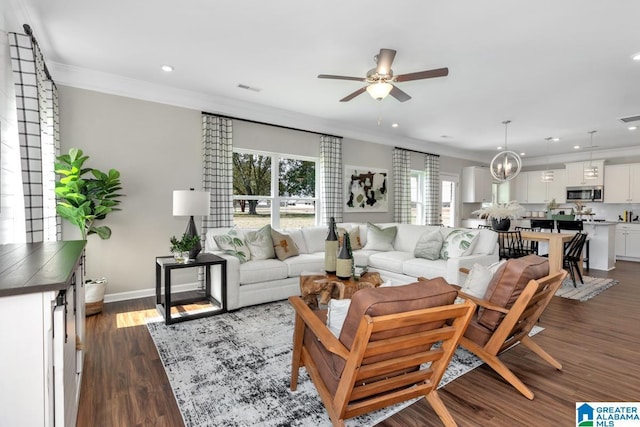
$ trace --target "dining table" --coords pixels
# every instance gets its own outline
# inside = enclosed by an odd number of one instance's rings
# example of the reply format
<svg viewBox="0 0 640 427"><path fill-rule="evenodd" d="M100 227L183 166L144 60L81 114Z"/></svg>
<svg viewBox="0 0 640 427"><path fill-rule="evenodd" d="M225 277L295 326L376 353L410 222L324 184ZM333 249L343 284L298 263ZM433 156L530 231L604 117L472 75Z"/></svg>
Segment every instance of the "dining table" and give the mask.
<svg viewBox="0 0 640 427"><path fill-rule="evenodd" d="M551 274L559 271L563 268L564 248L564 243L569 241L574 237L573 233L542 232L528 231L521 231L521 236L523 240L530 240L539 242L544 241L548 242L549 274ZM582 263L578 264L582 267Z"/></svg>

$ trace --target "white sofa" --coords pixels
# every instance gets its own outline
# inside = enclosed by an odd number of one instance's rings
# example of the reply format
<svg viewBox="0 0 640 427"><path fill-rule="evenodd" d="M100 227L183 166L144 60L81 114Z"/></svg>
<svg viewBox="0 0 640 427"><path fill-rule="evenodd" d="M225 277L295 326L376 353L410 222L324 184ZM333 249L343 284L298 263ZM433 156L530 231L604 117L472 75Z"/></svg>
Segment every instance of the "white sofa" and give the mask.
<svg viewBox="0 0 640 427"><path fill-rule="evenodd" d="M247 306L284 299L290 296L300 294L299 277L302 272L320 272L324 270L324 247L327 234L327 227L306 227L294 229L283 229L278 231L289 234L298 247L300 254L281 261L277 259L251 260L241 264L237 257L223 253L214 240L214 236L227 233L231 228L216 228L207 232L204 250L227 259L227 308L231 310ZM459 272L460 267L471 268L474 263L489 265L498 261L497 233L488 229L473 230L479 234L470 255L452 258L431 260L415 257L413 252L422 233L439 230L445 238L454 228L391 223L377 224L383 228L396 225L397 231L393 244L393 251L381 251L362 249L353 250L355 266L369 266L369 271L378 271L385 280L391 280L393 284L401 284L413 282L419 277L432 278L442 276L451 284L461 284L462 278ZM367 223L344 223L337 226L349 229L358 226L363 249L367 244Z"/></svg>

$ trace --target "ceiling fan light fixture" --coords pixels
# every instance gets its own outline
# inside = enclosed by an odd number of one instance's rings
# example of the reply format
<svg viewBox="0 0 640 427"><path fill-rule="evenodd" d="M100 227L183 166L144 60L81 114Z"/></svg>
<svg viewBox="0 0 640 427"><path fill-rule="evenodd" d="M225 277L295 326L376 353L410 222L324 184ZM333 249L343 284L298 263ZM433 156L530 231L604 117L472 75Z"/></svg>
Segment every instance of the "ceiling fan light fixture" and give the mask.
<svg viewBox="0 0 640 427"><path fill-rule="evenodd" d="M392 89L393 89L393 85L385 82L377 82L379 83L374 83L367 86L366 90L371 96L373 98L377 100L381 100L388 96Z"/></svg>

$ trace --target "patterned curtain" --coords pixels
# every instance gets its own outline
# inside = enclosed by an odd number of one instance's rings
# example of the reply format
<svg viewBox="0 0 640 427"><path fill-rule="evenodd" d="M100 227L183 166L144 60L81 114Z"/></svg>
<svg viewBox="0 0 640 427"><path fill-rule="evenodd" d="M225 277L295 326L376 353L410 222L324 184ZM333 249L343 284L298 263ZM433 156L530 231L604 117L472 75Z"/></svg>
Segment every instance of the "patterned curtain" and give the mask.
<svg viewBox="0 0 640 427"><path fill-rule="evenodd" d="M331 217L335 218L336 222L342 222L343 218L343 199L342 176L342 142L341 138L327 135L321 135L320 140L320 163L321 185L321 218L322 224L328 224Z"/></svg>
<svg viewBox="0 0 640 427"><path fill-rule="evenodd" d="M430 225L436 225L441 224L441 193L440 170L440 165L439 156L430 154L425 154L425 192L424 196L425 204L425 224Z"/></svg>
<svg viewBox="0 0 640 427"><path fill-rule="evenodd" d="M27 243L59 240L61 236L61 220L56 214L54 161L59 152L58 117L58 98L57 89L47 72L43 56L36 42L28 35L13 33L8 33L15 85L24 200Z"/></svg>
<svg viewBox="0 0 640 427"><path fill-rule="evenodd" d="M208 229L220 227L231 227L233 223L233 175L232 158L233 154L232 133L232 119L206 114L202 114L203 130L203 189L210 192L210 215L202 218L201 234L205 235Z"/></svg>
<svg viewBox="0 0 640 427"><path fill-rule="evenodd" d="M394 182L394 222L407 224L411 223L411 185L410 181L411 177L410 169L411 161L411 153L408 151L394 147L392 159Z"/></svg>

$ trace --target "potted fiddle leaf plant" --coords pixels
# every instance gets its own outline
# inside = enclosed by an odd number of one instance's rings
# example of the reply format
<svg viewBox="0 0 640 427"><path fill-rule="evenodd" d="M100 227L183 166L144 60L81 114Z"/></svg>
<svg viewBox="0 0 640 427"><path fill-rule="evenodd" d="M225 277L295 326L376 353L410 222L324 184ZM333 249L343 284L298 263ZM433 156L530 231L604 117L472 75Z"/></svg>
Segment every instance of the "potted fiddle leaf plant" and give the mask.
<svg viewBox="0 0 640 427"><path fill-rule="evenodd" d="M115 169L104 172L98 169L85 167L85 163L89 158L80 149L71 148L68 153L57 157L55 164L55 172L58 177L55 184L55 193L57 197L56 211L63 218L79 228L83 240L87 240L88 235L96 234L102 239L109 239L112 233L109 227L101 224L108 214L119 210L120 200L123 195L119 193L122 189L120 179L120 172ZM95 281L87 281L85 290L86 311L87 315L99 313L102 309L107 280L103 278Z"/></svg>

